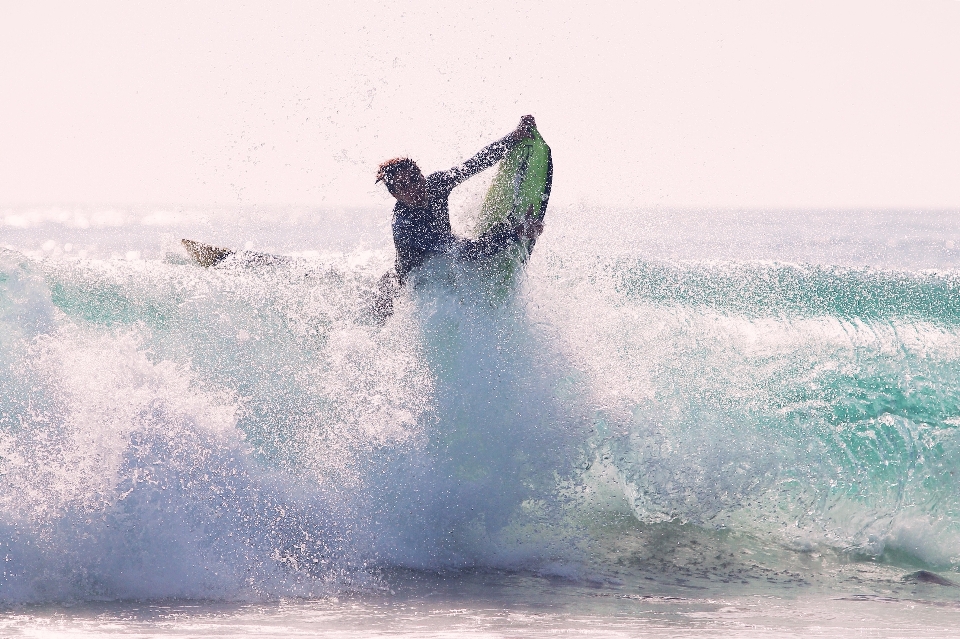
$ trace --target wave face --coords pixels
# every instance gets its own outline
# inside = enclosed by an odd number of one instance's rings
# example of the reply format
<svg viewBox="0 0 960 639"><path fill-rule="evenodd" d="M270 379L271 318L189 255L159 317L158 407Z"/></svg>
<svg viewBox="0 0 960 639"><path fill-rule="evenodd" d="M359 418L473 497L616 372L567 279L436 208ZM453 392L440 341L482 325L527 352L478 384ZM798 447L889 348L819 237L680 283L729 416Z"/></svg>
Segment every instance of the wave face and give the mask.
<svg viewBox="0 0 960 639"><path fill-rule="evenodd" d="M391 256L383 245L299 258L288 265L200 269L176 255L78 258L11 247L0 251L0 536L0 600L8 602L172 597L237 600L320 595L381 585L383 569L507 569L567 575L563 566L600 567L612 520L726 531L801 552L822 548L891 561L901 558L946 570L960 568L960 272L948 263L935 272L916 269L917 243L909 244L902 265L858 266L839 259L773 262L747 241L741 260L719 253L706 260L575 232L583 212L557 216L568 230L545 235L524 274L508 286L492 288L481 271L436 259L399 298L394 316L381 326L368 313L371 291Z"/></svg>

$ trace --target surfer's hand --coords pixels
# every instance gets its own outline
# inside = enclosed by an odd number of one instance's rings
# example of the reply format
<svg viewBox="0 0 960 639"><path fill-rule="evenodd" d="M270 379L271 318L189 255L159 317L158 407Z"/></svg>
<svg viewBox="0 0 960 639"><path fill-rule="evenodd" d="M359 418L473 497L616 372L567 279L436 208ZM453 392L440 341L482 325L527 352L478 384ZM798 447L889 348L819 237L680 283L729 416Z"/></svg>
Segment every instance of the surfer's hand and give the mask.
<svg viewBox="0 0 960 639"><path fill-rule="evenodd" d="M519 239L524 239L532 241L537 239L544 229L544 223L542 219L538 220L534 218L534 206L532 203L527 210L523 221L517 225L515 231Z"/></svg>
<svg viewBox="0 0 960 639"><path fill-rule="evenodd" d="M522 117L518 126L509 136L510 140L514 142L518 142L524 139L532 137L532 131L536 125L534 117L531 115L527 115Z"/></svg>

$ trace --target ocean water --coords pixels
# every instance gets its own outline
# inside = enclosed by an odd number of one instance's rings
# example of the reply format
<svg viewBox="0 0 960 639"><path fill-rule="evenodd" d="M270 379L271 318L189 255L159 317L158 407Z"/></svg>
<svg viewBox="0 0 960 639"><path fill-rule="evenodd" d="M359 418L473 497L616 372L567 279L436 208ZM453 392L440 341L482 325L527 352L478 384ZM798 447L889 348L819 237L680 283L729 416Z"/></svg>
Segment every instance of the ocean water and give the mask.
<svg viewBox="0 0 960 639"><path fill-rule="evenodd" d="M522 274L494 285L485 269L435 259L397 299L395 315L382 324L370 314L373 286L392 261L388 210L9 209L0 217L0 636L681 636L958 636L960 587L931 582L929 573L960 584L960 214L955 211L639 211L571 207L549 210L546 231ZM208 270L189 263L180 237L294 257L287 263L254 268L238 260ZM467 214L454 223L468 231Z"/></svg>

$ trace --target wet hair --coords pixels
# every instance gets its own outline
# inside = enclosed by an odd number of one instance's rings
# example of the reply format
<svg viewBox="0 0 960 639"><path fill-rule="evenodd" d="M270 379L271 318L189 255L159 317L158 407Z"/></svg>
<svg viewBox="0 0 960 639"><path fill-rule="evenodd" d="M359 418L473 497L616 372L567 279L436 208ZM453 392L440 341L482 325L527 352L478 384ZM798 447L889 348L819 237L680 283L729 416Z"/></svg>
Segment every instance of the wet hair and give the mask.
<svg viewBox="0 0 960 639"><path fill-rule="evenodd" d="M383 181L389 189L393 182L395 175L402 170L411 169L415 169L419 171L419 167L412 159L405 157L398 157L383 162L379 165L376 182Z"/></svg>

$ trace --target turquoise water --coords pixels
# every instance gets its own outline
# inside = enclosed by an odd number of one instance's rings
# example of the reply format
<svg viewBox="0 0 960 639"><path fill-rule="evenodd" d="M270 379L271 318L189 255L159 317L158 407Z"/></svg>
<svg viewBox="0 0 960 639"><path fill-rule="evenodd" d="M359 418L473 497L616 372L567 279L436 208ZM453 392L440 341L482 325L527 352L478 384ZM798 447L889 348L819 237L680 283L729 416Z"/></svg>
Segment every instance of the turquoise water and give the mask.
<svg viewBox="0 0 960 639"><path fill-rule="evenodd" d="M398 301L396 315L381 326L369 314L372 286L393 257L383 212L255 212L7 211L0 255L0 590L4 633L106 634L115 623L135 634L215 634L249 622L248 632L439 635L482 631L498 637L546 628L608 636L781 633L920 630L932 635L955 626L960 588L918 582L909 575L923 569L960 583L960 226L956 214L901 212L641 212L572 209L552 211L534 257L512 288L491 291L478 270L436 260ZM296 256L288 266L202 269L191 264L175 241L182 236Z"/></svg>

